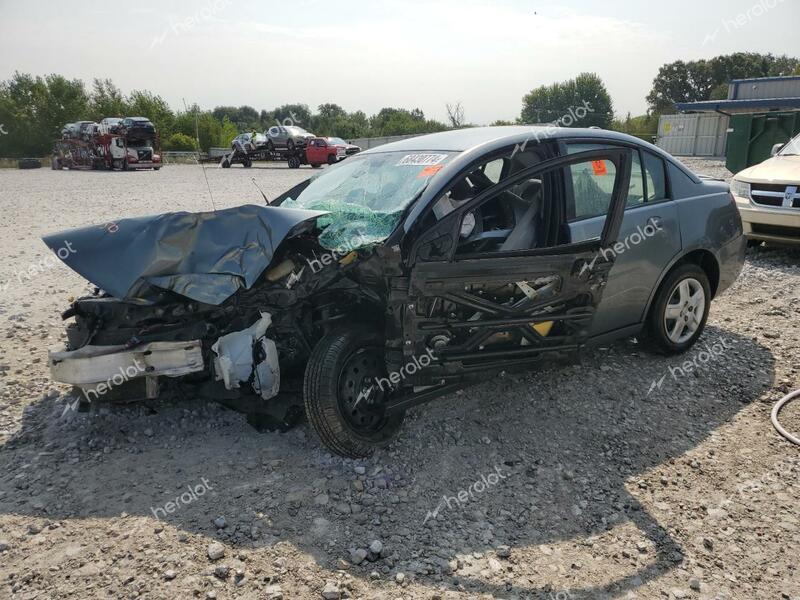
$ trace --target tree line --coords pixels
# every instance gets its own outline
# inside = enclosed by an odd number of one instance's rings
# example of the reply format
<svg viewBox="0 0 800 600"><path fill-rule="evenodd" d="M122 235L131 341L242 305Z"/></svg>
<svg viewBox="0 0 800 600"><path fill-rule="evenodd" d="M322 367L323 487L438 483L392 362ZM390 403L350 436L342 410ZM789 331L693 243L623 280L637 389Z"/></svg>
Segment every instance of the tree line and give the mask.
<svg viewBox="0 0 800 600"><path fill-rule="evenodd" d="M94 79L90 90L80 79L69 79L57 74L37 76L17 72L8 80L0 82L0 157L44 156L48 153L65 123L81 120L99 120L105 117L140 116L149 118L159 129L163 150L196 150L198 138L200 149L206 151L213 146L227 147L238 133L255 130L261 132L276 124L294 124L322 136L352 138L429 133L473 125L465 121L462 103L447 104L448 122L427 119L422 110L387 107L370 116L359 110L350 113L335 103L320 104L314 112L307 104L286 104L270 110L258 110L250 106L221 106L205 111L195 104L176 111L160 96L146 90L134 90L125 96L110 79ZM646 98L650 109L643 115L615 118L612 100L601 78L593 73L583 73L571 80L535 88L523 97L521 114L515 121L494 121L494 125L556 123L560 126L575 127L594 126L621 131L649 139L656 134L659 114L675 112L674 103L726 98L728 82L732 79L800 74L800 61L796 58L746 52L687 62L677 61L661 66Z"/></svg>

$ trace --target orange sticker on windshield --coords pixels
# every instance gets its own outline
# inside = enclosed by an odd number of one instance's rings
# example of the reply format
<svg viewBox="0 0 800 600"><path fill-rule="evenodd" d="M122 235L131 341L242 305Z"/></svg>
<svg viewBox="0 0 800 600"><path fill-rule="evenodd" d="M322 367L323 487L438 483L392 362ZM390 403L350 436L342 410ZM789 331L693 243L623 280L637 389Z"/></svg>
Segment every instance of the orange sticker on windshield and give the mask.
<svg viewBox="0 0 800 600"><path fill-rule="evenodd" d="M427 166L421 170L417 177L419 178L430 177L434 175L440 171L445 165L431 165Z"/></svg>
<svg viewBox="0 0 800 600"><path fill-rule="evenodd" d="M598 160L596 161L592 161L592 166L594 175L599 176L603 176L608 174L607 168L604 160Z"/></svg>

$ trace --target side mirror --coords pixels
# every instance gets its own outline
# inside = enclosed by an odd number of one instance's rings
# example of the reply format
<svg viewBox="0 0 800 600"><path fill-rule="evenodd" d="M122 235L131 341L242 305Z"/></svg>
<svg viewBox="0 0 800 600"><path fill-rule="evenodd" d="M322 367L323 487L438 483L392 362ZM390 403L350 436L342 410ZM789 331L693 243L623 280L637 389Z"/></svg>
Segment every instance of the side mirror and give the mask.
<svg viewBox="0 0 800 600"><path fill-rule="evenodd" d="M785 144L781 143L778 143L773 146L771 150L770 156L774 157L775 156L777 155L779 151L783 148Z"/></svg>

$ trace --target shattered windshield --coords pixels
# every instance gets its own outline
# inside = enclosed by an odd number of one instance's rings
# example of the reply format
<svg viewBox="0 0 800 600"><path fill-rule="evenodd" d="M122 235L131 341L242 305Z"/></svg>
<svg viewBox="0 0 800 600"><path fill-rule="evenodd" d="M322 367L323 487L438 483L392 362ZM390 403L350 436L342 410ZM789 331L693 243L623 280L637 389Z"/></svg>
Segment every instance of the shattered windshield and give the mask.
<svg viewBox="0 0 800 600"><path fill-rule="evenodd" d="M351 249L385 240L395 228L404 210L425 187L432 177L437 173L454 157L456 153L434 152L385 152L352 157L333 168L328 169L315 178L296 199L288 199L281 205L287 207L329 211L329 215L319 218L318 223L324 230L319 239L321 245L331 250Z"/></svg>

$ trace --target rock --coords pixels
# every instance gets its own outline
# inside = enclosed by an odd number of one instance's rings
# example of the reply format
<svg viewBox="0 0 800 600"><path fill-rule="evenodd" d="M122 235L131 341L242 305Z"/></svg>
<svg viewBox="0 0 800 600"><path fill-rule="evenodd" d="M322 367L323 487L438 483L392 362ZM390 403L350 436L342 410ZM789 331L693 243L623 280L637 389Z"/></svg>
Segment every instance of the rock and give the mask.
<svg viewBox="0 0 800 600"><path fill-rule="evenodd" d="M209 545L207 549L207 553L210 560L214 561L222 558L225 554L225 549L224 545L218 542L216 542Z"/></svg>
<svg viewBox="0 0 800 600"><path fill-rule="evenodd" d="M153 437L154 433L152 429L150 428L146 428L143 433L147 437Z"/></svg>
<svg viewBox="0 0 800 600"><path fill-rule="evenodd" d="M495 551L497 556L501 558L507 558L511 556L511 548L506 545L501 545L496 547Z"/></svg>
<svg viewBox="0 0 800 600"><path fill-rule="evenodd" d="M11 549L11 544L7 540L1 539L0 540L0 552L2 552L7 551Z"/></svg>
<svg viewBox="0 0 800 600"><path fill-rule="evenodd" d="M405 574L401 572L399 572L395 575L395 582L402 585L405 582L406 578Z"/></svg>
<svg viewBox="0 0 800 600"><path fill-rule="evenodd" d="M367 558L368 554L366 550L359 548L351 553L350 562L355 565L359 565Z"/></svg>
<svg viewBox="0 0 800 600"><path fill-rule="evenodd" d="M354 472L359 475L364 475L366 472L366 468L363 466L355 466L354 468Z"/></svg>
<svg viewBox="0 0 800 600"><path fill-rule="evenodd" d="M41 527L34 523L32 523L27 526L27 532L32 535L35 535L41 532Z"/></svg>
<svg viewBox="0 0 800 600"><path fill-rule="evenodd" d="M224 565L220 565L214 568L214 576L221 580L225 580L228 578L230 571L230 567Z"/></svg>
<svg viewBox="0 0 800 600"><path fill-rule="evenodd" d="M214 525L219 529L223 529L227 527L227 522L224 516L220 516L214 520Z"/></svg>
<svg viewBox="0 0 800 600"><path fill-rule="evenodd" d="M383 550L383 546L382 542L378 540L374 540L369 547L369 552L377 556L380 556Z"/></svg>
<svg viewBox="0 0 800 600"><path fill-rule="evenodd" d="M266 587L265 591L266 599L269 600L283 600L283 594L280 585L273 584Z"/></svg>
<svg viewBox="0 0 800 600"><path fill-rule="evenodd" d="M491 571L496 573L502 571L503 567L499 561L493 557L490 557L487 562L489 567Z"/></svg>
<svg viewBox="0 0 800 600"><path fill-rule="evenodd" d="M322 591L322 597L326 600L339 600L342 596L342 592L339 587L334 581L328 580L325 585Z"/></svg>
<svg viewBox="0 0 800 600"><path fill-rule="evenodd" d="M690 593L684 589L674 588L670 590L671 597L672 596L678 600L684 599L689 597Z"/></svg>
<svg viewBox="0 0 800 600"><path fill-rule="evenodd" d="M701 589L701 583L699 579L697 578L691 578L689 582L689 588L695 591L700 591Z"/></svg>
<svg viewBox="0 0 800 600"><path fill-rule="evenodd" d="M164 576L164 580L169 581L174 580L176 577L176 573L175 571L170 569L170 570L165 571Z"/></svg>

